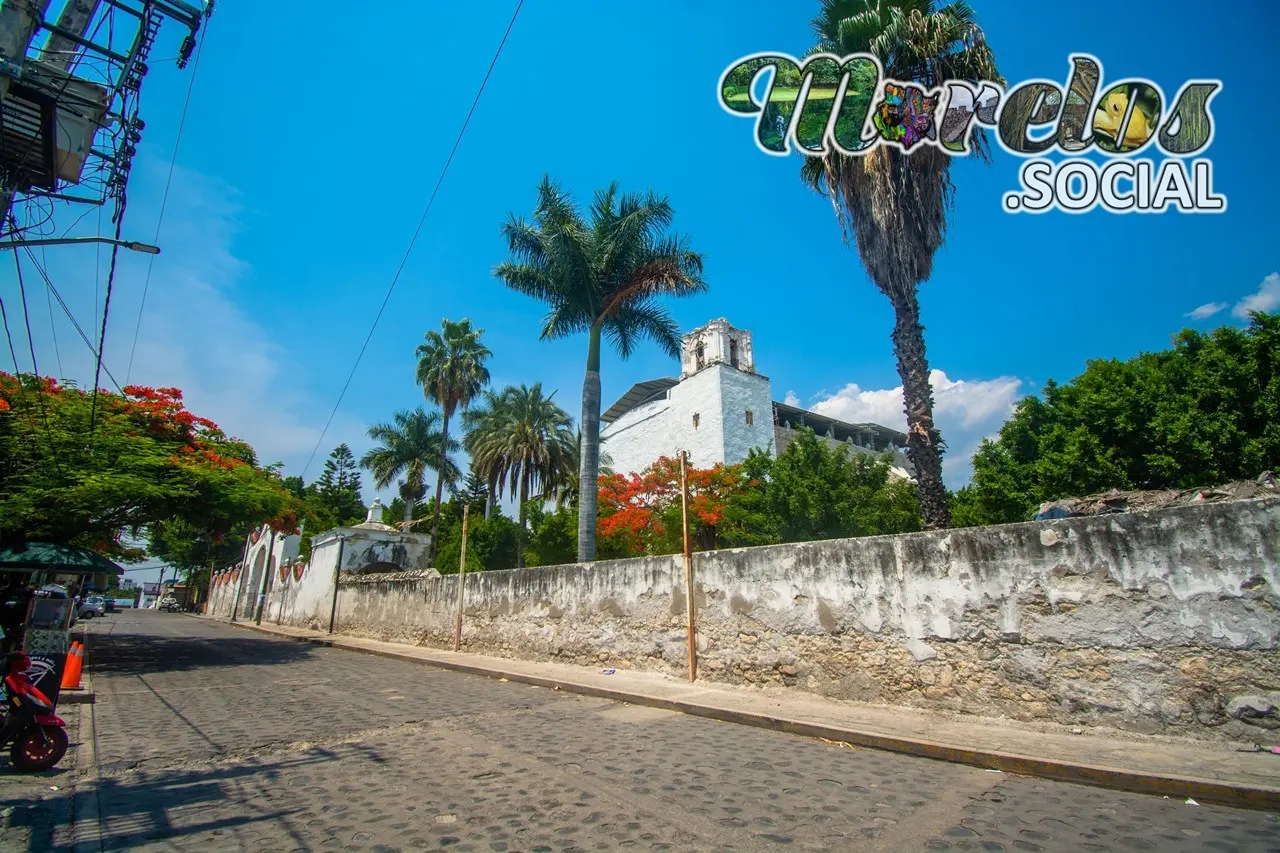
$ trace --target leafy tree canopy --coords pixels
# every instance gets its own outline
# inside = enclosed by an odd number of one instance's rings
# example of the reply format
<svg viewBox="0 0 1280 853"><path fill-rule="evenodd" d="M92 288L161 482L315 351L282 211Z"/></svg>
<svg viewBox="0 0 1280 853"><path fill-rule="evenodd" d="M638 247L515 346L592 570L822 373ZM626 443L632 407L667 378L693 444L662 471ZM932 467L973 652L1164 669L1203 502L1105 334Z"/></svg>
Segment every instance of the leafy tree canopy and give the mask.
<svg viewBox="0 0 1280 853"><path fill-rule="evenodd" d="M225 435L213 422L185 410L180 389L127 386L122 395L99 390L95 403L92 394L48 378L0 373L0 537L71 543L123 560L143 559L145 551L126 543L152 525L174 522L224 538L240 525L270 518L277 529L293 531L298 525L299 502L285 488L276 469L260 467L249 444Z"/></svg>
<svg viewBox="0 0 1280 853"><path fill-rule="evenodd" d="M1118 489L1182 489L1250 478L1280 464L1280 313L1254 314L1248 328L1224 327L1208 333L1186 330L1175 336L1173 348L1132 358L1090 361L1082 374L1066 384L1047 382L1042 396L1024 398L995 441L985 441L975 455L973 482L958 495L967 524L1018 522L1030 519L1042 502Z"/></svg>
<svg viewBox="0 0 1280 853"><path fill-rule="evenodd" d="M830 446L805 428L776 460L764 451L753 451L742 464L687 470L691 536L695 550L907 532L921 529L922 522L914 485L891 477L889 460ZM600 478L602 552L607 548L613 556L678 553L683 546L679 461L662 457L642 473Z"/></svg>

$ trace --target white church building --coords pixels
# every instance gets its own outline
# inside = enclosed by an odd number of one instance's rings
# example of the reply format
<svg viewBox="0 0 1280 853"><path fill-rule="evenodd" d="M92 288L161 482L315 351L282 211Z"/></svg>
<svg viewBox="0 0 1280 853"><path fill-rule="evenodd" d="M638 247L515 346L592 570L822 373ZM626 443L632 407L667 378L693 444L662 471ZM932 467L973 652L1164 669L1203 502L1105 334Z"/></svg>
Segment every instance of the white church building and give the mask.
<svg viewBox="0 0 1280 853"><path fill-rule="evenodd" d="M811 428L830 445L847 447L851 452L877 454L892 452L895 475L910 479L913 469L905 456L906 434L877 424L849 424L773 400L769 379L755 370L750 332L733 327L722 317L682 336L681 377L655 379L637 383L602 415L602 450L612 459L612 469L619 473L640 473L660 456L674 456L682 450L689 451L691 464L698 468L742 462L752 448L769 449L774 457L792 441L801 427Z"/></svg>

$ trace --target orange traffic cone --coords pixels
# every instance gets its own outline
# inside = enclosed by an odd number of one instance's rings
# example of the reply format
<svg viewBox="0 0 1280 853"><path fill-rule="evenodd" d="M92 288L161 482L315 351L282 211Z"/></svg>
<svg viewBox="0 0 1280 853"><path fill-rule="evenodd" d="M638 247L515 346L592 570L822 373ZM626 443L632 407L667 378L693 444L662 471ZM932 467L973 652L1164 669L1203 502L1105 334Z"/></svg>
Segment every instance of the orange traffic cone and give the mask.
<svg viewBox="0 0 1280 853"><path fill-rule="evenodd" d="M83 647L78 643L74 643L68 654L60 689L80 689L80 678L83 662Z"/></svg>

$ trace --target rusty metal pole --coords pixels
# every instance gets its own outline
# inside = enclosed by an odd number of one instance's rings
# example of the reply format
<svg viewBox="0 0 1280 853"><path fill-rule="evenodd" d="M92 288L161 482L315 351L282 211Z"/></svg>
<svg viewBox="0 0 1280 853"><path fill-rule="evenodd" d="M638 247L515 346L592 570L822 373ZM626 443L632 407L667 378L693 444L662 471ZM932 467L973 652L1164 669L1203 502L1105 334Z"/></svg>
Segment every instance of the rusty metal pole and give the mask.
<svg viewBox="0 0 1280 853"><path fill-rule="evenodd" d="M680 455L683 542L685 577L689 670L689 679L691 683L696 680L697 664L695 612L694 598L692 554L689 526L688 509L688 487L686 469L688 457L688 451L682 451Z"/></svg>
<svg viewBox="0 0 1280 853"><path fill-rule="evenodd" d="M465 573L469 515L469 503L464 503L463 510L461 541L460 563L458 575L458 588L455 631L453 650L456 652L460 650L462 632L465 579Z"/></svg>

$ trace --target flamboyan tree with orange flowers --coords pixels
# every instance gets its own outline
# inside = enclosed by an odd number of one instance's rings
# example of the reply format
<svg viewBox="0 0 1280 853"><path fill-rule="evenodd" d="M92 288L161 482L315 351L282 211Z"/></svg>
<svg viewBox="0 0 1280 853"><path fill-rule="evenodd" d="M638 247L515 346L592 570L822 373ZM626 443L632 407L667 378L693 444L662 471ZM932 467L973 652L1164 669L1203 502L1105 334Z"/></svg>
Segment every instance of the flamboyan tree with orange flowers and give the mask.
<svg viewBox="0 0 1280 853"><path fill-rule="evenodd" d="M639 474L616 474L599 478L599 530L603 551L620 555L651 555L676 553L683 549L680 460L663 456ZM689 496L689 516L692 545L696 550L711 550L718 546L722 528L736 519L734 508L744 496L762 484L747 475L742 465L716 465L709 469L686 468Z"/></svg>
<svg viewBox="0 0 1280 853"><path fill-rule="evenodd" d="M302 506L284 487L275 468L259 466L251 446L224 433L215 423L186 410L180 389L126 386L121 394L100 390L96 394L43 377L0 372L0 539L62 542L79 545L122 560L143 558L146 552L128 543L162 525L181 526L217 539L244 525L266 518L281 532L295 532Z"/></svg>

